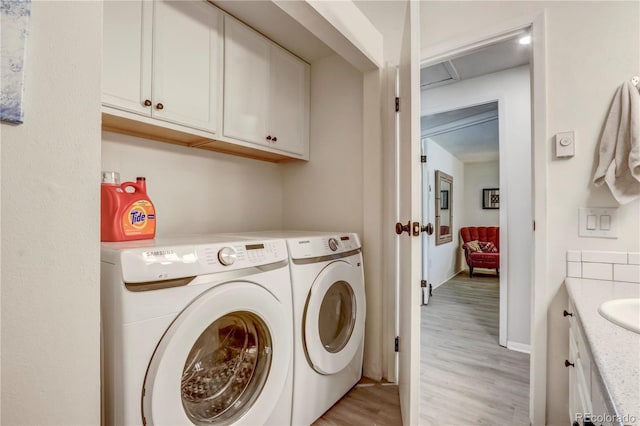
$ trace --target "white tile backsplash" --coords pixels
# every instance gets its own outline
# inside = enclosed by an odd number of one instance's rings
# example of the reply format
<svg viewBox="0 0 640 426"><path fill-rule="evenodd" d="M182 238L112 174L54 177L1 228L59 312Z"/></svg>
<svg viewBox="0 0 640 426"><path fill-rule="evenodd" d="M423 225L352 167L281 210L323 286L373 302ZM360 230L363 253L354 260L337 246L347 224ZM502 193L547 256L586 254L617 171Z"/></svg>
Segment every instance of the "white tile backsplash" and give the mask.
<svg viewBox="0 0 640 426"><path fill-rule="evenodd" d="M568 262L567 263L567 276L570 277L581 278L582 276L582 263L580 262L574 262L570 261Z"/></svg>
<svg viewBox="0 0 640 426"><path fill-rule="evenodd" d="M582 262L582 278L594 279L609 280L613 280L613 265L610 263L592 263Z"/></svg>
<svg viewBox="0 0 640 426"><path fill-rule="evenodd" d="M613 267L613 279L616 281L622 281L640 283L640 265L626 265L614 264Z"/></svg>
<svg viewBox="0 0 640 426"><path fill-rule="evenodd" d="M627 264L628 260L628 256L627 252L601 251L582 251L582 262L608 263Z"/></svg>
<svg viewBox="0 0 640 426"><path fill-rule="evenodd" d="M568 250L567 253L567 261L570 262L580 262L582 261L581 256L581 251L577 250Z"/></svg>
<svg viewBox="0 0 640 426"><path fill-rule="evenodd" d="M640 284L640 252L634 252L605 251L589 250L568 250L566 255L567 265L566 267L567 277L618 281L636 283Z"/></svg>

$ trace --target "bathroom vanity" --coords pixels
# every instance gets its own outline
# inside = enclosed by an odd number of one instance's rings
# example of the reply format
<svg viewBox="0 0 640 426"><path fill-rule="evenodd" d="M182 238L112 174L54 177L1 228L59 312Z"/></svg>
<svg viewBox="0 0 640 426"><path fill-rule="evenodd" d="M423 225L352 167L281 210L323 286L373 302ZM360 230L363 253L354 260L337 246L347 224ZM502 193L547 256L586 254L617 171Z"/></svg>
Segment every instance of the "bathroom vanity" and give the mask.
<svg viewBox="0 0 640 426"><path fill-rule="evenodd" d="M567 278L565 282L569 296L568 308L562 313L569 322L569 355L564 365L569 369L569 409L572 426L607 425L640 425L640 334L616 324L599 312L600 307L606 302L614 300L634 300L640 298L640 283L580 278Z"/></svg>

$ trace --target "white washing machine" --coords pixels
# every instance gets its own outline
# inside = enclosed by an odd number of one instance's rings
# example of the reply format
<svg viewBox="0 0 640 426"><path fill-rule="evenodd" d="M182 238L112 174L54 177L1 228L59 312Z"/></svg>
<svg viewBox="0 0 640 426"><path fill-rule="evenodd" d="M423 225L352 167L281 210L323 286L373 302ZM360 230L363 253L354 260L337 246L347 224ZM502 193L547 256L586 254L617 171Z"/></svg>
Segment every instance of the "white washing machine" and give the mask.
<svg viewBox="0 0 640 426"><path fill-rule="evenodd" d="M358 235L354 233L324 233L276 231L239 234L243 237L266 238L286 238L289 253L293 298L295 354L294 363L294 385L292 425L309 425L322 415L356 384L362 376L363 344L366 308L362 253Z"/></svg>
<svg viewBox="0 0 640 426"><path fill-rule="evenodd" d="M283 425L291 423L293 353L292 295L286 245L283 240L231 240L227 237L204 236L199 238L142 241L123 243L103 243L101 253L101 293L103 340L103 404L104 422L108 425Z"/></svg>

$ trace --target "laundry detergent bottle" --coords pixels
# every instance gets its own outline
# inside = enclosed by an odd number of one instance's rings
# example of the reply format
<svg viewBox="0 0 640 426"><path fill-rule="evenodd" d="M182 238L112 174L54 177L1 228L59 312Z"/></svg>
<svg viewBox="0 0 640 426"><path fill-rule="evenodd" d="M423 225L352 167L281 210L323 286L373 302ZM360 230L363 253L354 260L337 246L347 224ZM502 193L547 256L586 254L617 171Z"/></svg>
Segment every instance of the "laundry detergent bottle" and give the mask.
<svg viewBox="0 0 640 426"><path fill-rule="evenodd" d="M103 172L101 188L101 242L128 241L155 238L156 222L155 208L146 192L146 178L137 176L136 182L125 182L120 184L119 174L115 172Z"/></svg>

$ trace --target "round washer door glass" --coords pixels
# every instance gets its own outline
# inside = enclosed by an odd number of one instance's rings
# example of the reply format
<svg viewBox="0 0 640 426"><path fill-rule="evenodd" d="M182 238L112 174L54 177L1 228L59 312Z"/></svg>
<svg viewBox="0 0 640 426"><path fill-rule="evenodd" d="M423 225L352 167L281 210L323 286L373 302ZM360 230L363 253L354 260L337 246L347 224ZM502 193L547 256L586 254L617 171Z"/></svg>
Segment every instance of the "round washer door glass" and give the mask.
<svg viewBox="0 0 640 426"><path fill-rule="evenodd" d="M365 300L363 276L360 256L352 264L346 261L335 261L326 266L318 275L314 281L307 297L304 319L302 327L304 331L304 348L307 360L312 368L321 374L327 375L337 373L349 365L356 357L361 347L364 330L365 310Z"/></svg>
<svg viewBox="0 0 640 426"><path fill-rule="evenodd" d="M183 371L181 383L182 404L190 420L195 424L232 423L244 414L253 403L262 390L271 364L271 337L265 324L260 318L249 312L238 311L227 314L215 321L204 330L193 346L187 358Z"/></svg>
<svg viewBox="0 0 640 426"><path fill-rule="evenodd" d="M325 349L331 353L336 353L342 350L348 343L354 329L356 314L356 305L355 296L351 287L346 281L337 281L329 287L322 301L319 313L319 329L320 339Z"/></svg>

